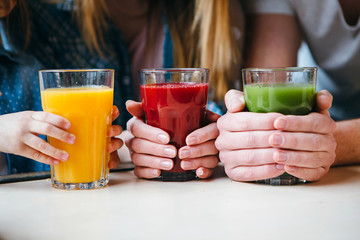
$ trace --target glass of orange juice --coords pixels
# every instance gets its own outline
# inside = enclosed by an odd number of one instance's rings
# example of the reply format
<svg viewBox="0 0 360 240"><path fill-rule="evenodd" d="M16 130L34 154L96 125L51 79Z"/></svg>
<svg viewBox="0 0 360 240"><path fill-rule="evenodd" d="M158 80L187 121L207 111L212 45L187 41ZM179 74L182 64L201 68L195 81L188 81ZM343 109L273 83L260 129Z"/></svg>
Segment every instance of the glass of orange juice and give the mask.
<svg viewBox="0 0 360 240"><path fill-rule="evenodd" d="M113 91L114 79L114 70L103 70L43 70L39 71L42 106L44 111L59 115L68 119L71 123L71 127L68 131L74 134L76 138L75 143L71 145L54 138L48 137L48 142L53 146L69 153L69 159L51 167L51 175L52 187L60 189L91 189L100 188L106 186L109 180L109 172L108 168L109 154L106 150L106 146L110 139L107 135L107 129L111 126L112 122Z"/></svg>

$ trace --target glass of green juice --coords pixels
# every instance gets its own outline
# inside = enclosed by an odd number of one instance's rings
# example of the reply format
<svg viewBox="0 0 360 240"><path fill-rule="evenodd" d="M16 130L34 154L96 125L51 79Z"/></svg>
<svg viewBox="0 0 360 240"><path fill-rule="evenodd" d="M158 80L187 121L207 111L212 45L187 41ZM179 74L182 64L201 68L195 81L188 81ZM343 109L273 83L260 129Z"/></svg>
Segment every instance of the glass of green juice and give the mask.
<svg viewBox="0 0 360 240"><path fill-rule="evenodd" d="M247 110L251 112L261 113L276 112L286 115L306 115L313 111L315 104L315 92L317 68L313 67L305 67L301 68L295 67L290 68L247 68L242 70L245 101ZM306 182L306 181L285 173L274 178L259 180L257 182L273 185L291 185Z"/></svg>

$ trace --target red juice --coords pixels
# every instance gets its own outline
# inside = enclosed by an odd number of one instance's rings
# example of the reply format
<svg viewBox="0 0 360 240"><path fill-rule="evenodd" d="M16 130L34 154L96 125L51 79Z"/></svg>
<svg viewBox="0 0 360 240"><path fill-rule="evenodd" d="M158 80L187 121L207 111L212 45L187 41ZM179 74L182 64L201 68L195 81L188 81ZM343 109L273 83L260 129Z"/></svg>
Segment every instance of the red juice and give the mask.
<svg viewBox="0 0 360 240"><path fill-rule="evenodd" d="M204 122L208 93L208 83L166 83L164 84L154 84L142 85L140 88L143 108L146 114L146 120L149 125L160 128L165 131L170 135L170 143L178 149L186 145L185 140L188 134L201 127L204 126ZM187 172L180 167L180 160L177 156L174 160L174 167L169 171L164 172Z"/></svg>

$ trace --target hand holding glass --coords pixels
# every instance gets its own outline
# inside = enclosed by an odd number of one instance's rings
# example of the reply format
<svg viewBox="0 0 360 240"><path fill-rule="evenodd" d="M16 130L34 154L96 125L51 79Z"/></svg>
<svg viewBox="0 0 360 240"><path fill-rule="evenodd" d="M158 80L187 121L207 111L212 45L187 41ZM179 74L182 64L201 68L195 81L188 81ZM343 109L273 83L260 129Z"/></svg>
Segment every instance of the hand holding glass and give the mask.
<svg viewBox="0 0 360 240"><path fill-rule="evenodd" d="M142 105L146 115L146 123L150 125L161 129L167 132L170 136L170 144L174 145L178 150L187 144L185 142L187 135L204 125L206 107L208 95L208 74L209 70L200 68L196 69L145 69L140 71L141 81L141 91ZM187 171L182 169L180 165L181 161L177 155L173 160L175 165L170 171L162 171L160 179L166 181L184 181L191 180L196 178L196 174L194 170Z"/></svg>
<svg viewBox="0 0 360 240"><path fill-rule="evenodd" d="M44 111L53 113L64 117L70 121L71 125L69 132L73 133L76 137L76 142L72 145L63 142L57 139L48 137L49 144L70 154L67 161L51 167L51 175L53 187L63 189L86 189L99 188L108 184L108 168L109 154L106 150L106 146L110 139L107 135L107 130L111 127L112 119L113 94L114 74L114 70L45 70L39 72L40 80L42 105Z"/></svg>
<svg viewBox="0 0 360 240"><path fill-rule="evenodd" d="M246 106L249 111L258 113L277 112L286 115L304 115L308 114L314 109L315 101L316 68L289 68L267 69L252 68L252 69L243 69L243 77L245 100ZM297 178L288 174L284 174L278 177L259 181L257 182L264 182L273 185L289 185L306 181Z"/></svg>

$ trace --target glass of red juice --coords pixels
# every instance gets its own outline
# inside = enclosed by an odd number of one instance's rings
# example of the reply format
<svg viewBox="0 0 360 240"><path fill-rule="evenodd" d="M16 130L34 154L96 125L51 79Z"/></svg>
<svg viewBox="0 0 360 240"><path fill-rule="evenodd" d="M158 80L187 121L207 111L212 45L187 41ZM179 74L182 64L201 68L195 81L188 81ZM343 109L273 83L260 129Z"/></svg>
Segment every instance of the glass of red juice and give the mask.
<svg viewBox="0 0 360 240"><path fill-rule="evenodd" d="M204 126L205 122L205 114L208 96L208 88L209 70L204 68L168 68L164 69L144 69L140 71L140 81L141 99L146 118L146 123L150 125L161 129L167 132L170 137L170 144L174 145L178 150L182 147L186 145L185 139L190 133L199 128ZM159 179L163 181L187 181L197 179L196 174L194 170L183 170L180 165L181 160L177 156L173 159L174 163L173 168L168 171L162 170Z"/></svg>
<svg viewBox="0 0 360 240"><path fill-rule="evenodd" d="M288 115L306 115L313 111L315 103L315 90L317 69L314 67L306 67L302 68L270 68L266 69L262 68L250 68L242 70L244 91L246 107L248 111L260 113L276 112ZM255 181L272 185L292 185L305 182L306 181L285 173L283 175L273 178Z"/></svg>

